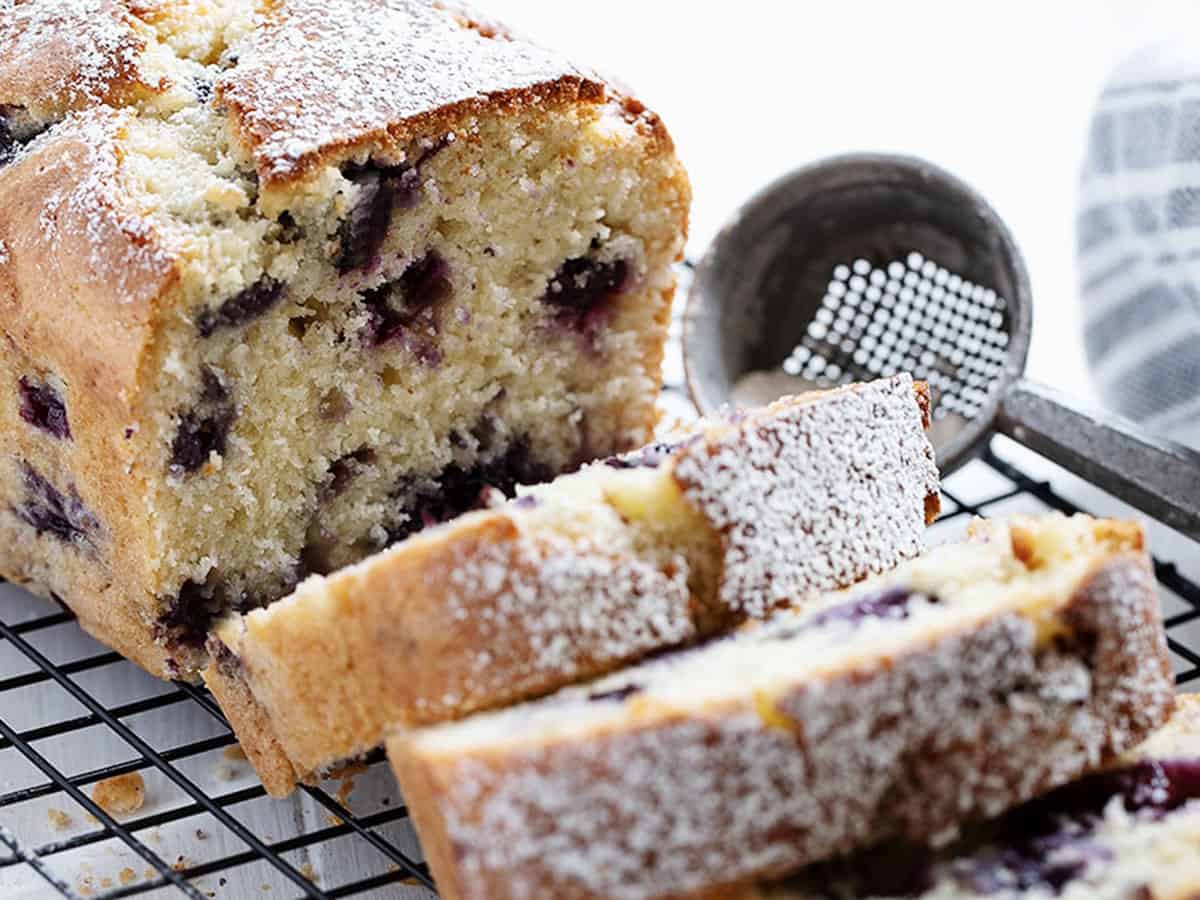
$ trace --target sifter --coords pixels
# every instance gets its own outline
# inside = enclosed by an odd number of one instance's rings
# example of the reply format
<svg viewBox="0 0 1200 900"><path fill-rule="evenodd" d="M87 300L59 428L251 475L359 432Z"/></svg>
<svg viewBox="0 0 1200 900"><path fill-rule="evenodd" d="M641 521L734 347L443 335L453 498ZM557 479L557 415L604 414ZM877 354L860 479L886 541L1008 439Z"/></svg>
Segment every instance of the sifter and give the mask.
<svg viewBox="0 0 1200 900"><path fill-rule="evenodd" d="M720 233L696 269L685 314L683 344L690 393L701 413L710 413L731 402L735 383L746 373L780 368L820 388L908 372L931 385L933 425L930 434L943 472L948 475L982 449L994 428L1174 528L1200 540L1200 453L1142 434L1133 423L1103 412L1083 409L1059 391L1024 378L1032 320L1032 296L1025 265L1007 227L981 196L960 180L922 160L896 155L854 154L823 160L784 177L753 198Z"/></svg>

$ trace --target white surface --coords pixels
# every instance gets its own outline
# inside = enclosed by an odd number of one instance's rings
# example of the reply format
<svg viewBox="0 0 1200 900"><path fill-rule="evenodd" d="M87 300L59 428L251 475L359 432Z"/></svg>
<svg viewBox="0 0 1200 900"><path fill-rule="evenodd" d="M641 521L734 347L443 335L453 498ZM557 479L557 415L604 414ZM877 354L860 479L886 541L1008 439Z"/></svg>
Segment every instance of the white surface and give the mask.
<svg viewBox="0 0 1200 900"><path fill-rule="evenodd" d="M692 176L696 195L691 253L699 254L730 214L754 191L795 166L835 153L857 150L897 151L923 156L964 178L987 196L1013 230L1029 264L1037 306L1029 373L1079 395L1091 393L1081 343L1074 264L1074 215L1078 172L1092 104L1114 62L1131 49L1200 21L1195 0L1012 0L1001 4L955 0L838 0L834 2L608 0L604 3L552 2L545 0L477 0L497 16L509 18L540 39L621 78L663 117Z"/></svg>

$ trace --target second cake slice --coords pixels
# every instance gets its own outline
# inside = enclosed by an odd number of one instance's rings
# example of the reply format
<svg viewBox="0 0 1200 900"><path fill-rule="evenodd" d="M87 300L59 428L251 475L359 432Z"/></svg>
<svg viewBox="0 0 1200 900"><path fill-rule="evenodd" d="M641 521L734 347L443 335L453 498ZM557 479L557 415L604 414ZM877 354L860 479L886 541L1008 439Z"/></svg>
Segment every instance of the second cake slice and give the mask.
<svg viewBox="0 0 1200 900"><path fill-rule="evenodd" d="M387 726L434 723L524 699L603 673L659 649L684 644L822 591L855 583L919 553L925 525L938 511L936 466L923 429L928 425L928 392L906 376L785 400L759 411L704 425L677 440L608 461L530 491L513 503L463 517L333 576L308 580L294 595L268 608L222 622L209 645L215 661L205 675L269 790L276 795L378 745Z"/></svg>
<svg viewBox="0 0 1200 900"><path fill-rule="evenodd" d="M695 648L670 653L539 701L389 737L388 752L441 896L447 900L708 900L734 896L741 885L885 840L937 841L967 822L992 816L1112 760L1165 721L1173 706L1173 685L1151 567L1137 523L1053 517L977 525L969 542L944 546L851 590L837 592Z"/></svg>

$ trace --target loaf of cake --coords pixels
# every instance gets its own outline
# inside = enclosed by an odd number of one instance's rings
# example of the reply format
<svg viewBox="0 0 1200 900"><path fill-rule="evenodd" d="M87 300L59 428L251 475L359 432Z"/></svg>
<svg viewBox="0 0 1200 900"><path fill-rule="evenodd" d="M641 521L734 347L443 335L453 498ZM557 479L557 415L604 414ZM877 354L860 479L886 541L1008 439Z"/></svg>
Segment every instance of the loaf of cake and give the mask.
<svg viewBox="0 0 1200 900"><path fill-rule="evenodd" d="M658 118L589 73L465 10L422 0L17 0L0 12L0 575L70 605L85 628L153 673L189 678L200 669L210 623L226 611L256 609L288 594L306 575L332 571L478 505L491 488L503 493L645 443L653 434L662 352L689 204L689 184Z"/></svg>
<svg viewBox="0 0 1200 900"><path fill-rule="evenodd" d="M786 884L751 892L746 900L1006 900L1193 900L1200 895L1200 695L1183 695L1171 720L1135 751L1124 756L1109 769L1061 787L972 832L941 852L922 847L894 845L814 867Z"/></svg>
<svg viewBox="0 0 1200 900"><path fill-rule="evenodd" d="M1165 722L1173 707L1173 688L1154 581L1139 525L1132 523L1057 516L978 525L968 542L944 545L884 575L694 648L668 654L529 704L389 736L387 748L441 895L452 900L718 897L827 858L887 840L943 840L964 822L990 817L1107 763Z"/></svg>
<svg viewBox="0 0 1200 900"><path fill-rule="evenodd" d="M381 744L387 726L427 724L526 699L602 673L656 650L687 643L827 590L850 585L920 553L925 526L938 513L937 468L924 429L929 420L927 388L904 376L788 399L763 409L698 426L669 440L559 478L495 509L471 513L326 578L314 576L269 609L231 616L214 628L212 659L205 676L270 792L277 795Z"/></svg>

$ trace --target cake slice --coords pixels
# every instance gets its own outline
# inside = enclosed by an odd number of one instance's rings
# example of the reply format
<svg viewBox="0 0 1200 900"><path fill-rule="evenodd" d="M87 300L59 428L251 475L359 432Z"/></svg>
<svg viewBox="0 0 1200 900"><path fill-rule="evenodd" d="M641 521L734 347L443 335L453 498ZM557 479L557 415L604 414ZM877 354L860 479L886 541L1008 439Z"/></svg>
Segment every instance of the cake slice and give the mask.
<svg viewBox="0 0 1200 900"><path fill-rule="evenodd" d="M924 528L938 513L937 468L924 429L928 424L928 389L904 376L788 399L761 410L706 424L675 438L523 492L518 500L429 531L328 578L314 577L271 608L224 620L211 641L215 663L204 674L269 790L277 795L379 745L388 726L432 723L535 696L600 674L656 650L683 644L887 569L921 551Z"/></svg>
<svg viewBox="0 0 1200 900"><path fill-rule="evenodd" d="M975 819L990 817L1111 761L1164 722L1173 708L1173 687L1152 572L1138 524L1056 516L978 525L971 541L941 547L880 577L698 647L666 655L542 700L449 724L391 734L387 748L442 897L451 900L716 897L827 858L892 838L927 842Z"/></svg>
<svg viewBox="0 0 1200 900"><path fill-rule="evenodd" d="M291 592L305 575L335 570L475 506L485 485L505 492L646 443L653 435L663 347L689 205L689 185L660 119L595 76L481 18L425 0L136 0L25 0L0 11L0 575L70 605L85 629L158 675L196 678L209 627L224 612L261 607Z"/></svg>
<svg viewBox="0 0 1200 900"><path fill-rule="evenodd" d="M1200 695L1183 695L1171 720L1136 750L1120 758L1110 769L1061 787L972 832L957 844L940 852L914 846L893 846L819 865L789 883L752 892L754 900L1000 900L1038 900L1055 897L1065 900L1190 900L1200 895Z"/></svg>

